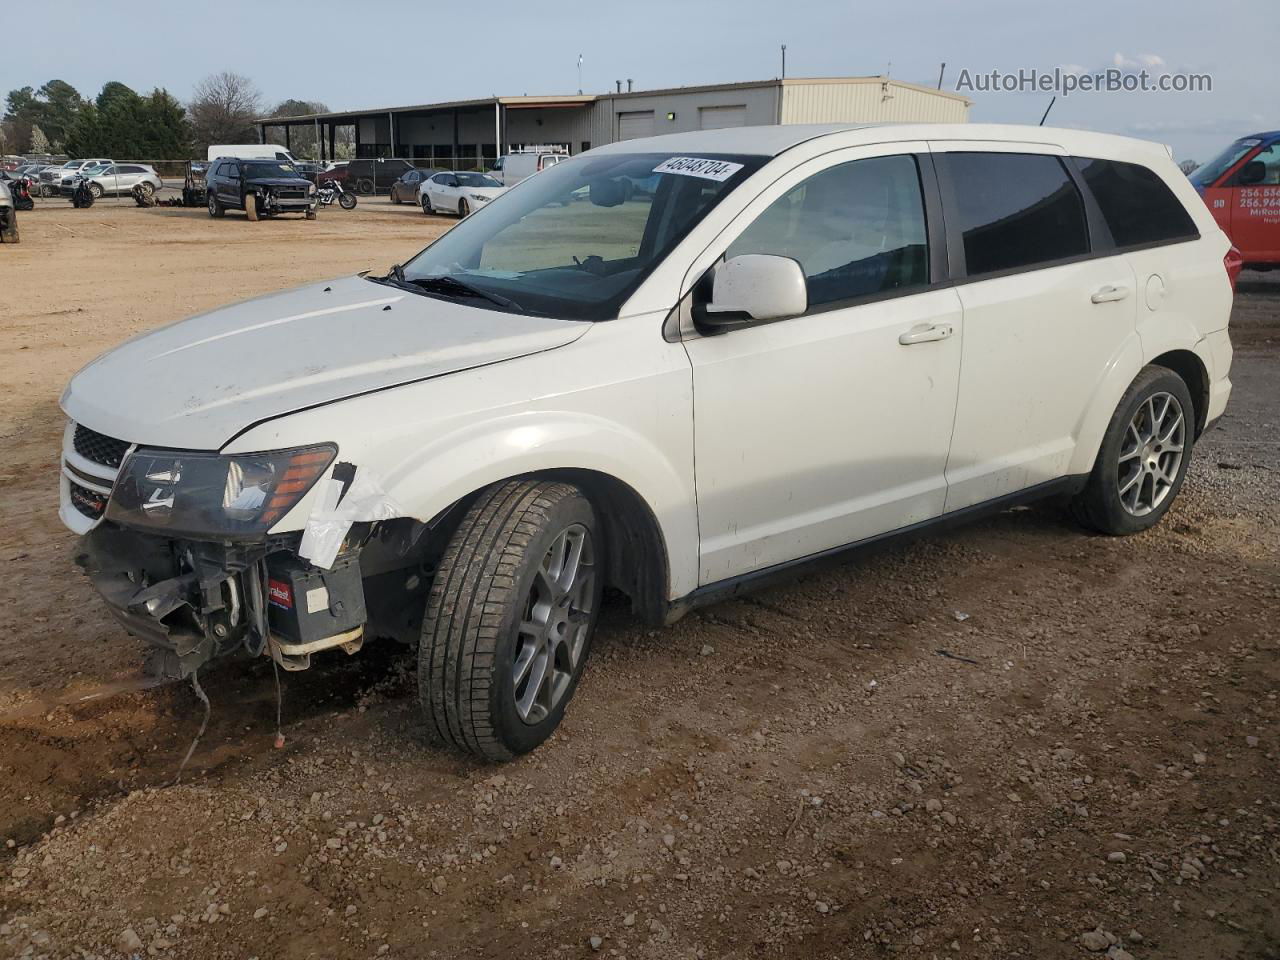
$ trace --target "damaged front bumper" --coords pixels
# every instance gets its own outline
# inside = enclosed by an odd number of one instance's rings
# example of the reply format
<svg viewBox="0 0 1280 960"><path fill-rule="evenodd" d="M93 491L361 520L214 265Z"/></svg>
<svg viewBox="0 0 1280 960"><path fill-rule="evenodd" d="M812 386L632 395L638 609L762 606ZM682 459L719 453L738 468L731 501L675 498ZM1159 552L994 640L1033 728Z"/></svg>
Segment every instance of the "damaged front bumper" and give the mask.
<svg viewBox="0 0 1280 960"><path fill-rule="evenodd" d="M337 647L354 654L363 642L366 613L358 552L339 557L331 569L321 570L296 556L297 536L271 537L259 543L241 544L169 539L102 522L82 538L77 559L113 615L128 631L150 645L149 669L157 675L182 680L213 659L243 647L252 655L270 654L287 671L307 668L312 653Z"/></svg>

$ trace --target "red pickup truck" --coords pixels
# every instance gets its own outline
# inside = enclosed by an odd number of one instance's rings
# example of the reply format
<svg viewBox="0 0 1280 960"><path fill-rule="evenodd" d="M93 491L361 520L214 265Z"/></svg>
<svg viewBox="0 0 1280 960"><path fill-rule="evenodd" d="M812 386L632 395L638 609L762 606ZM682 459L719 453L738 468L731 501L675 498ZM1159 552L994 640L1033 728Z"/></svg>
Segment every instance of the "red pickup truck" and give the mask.
<svg viewBox="0 0 1280 960"><path fill-rule="evenodd" d="M1216 220L1242 255L1246 267L1264 270L1280 268L1280 130L1241 138L1233 143L1217 157L1190 173L1189 179L1206 202Z"/></svg>

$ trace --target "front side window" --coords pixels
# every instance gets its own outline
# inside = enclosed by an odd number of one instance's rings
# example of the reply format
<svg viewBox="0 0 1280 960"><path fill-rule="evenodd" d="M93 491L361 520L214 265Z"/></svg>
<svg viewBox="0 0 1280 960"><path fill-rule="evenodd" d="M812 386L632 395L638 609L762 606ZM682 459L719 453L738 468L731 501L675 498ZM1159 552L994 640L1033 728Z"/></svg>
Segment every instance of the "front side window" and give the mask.
<svg viewBox="0 0 1280 960"><path fill-rule="evenodd" d="M1238 172L1235 178L1237 185L1246 186L1271 186L1280 185L1280 140L1262 150L1248 161Z"/></svg>
<svg viewBox="0 0 1280 960"><path fill-rule="evenodd" d="M1122 248L1198 237L1198 232L1190 215L1161 178L1153 171L1141 165L1101 159L1075 158L1083 179L1096 200L1117 247Z"/></svg>
<svg viewBox="0 0 1280 960"><path fill-rule="evenodd" d="M612 153L596 157L586 156L558 163L454 227L403 267L403 282L434 292L474 288L469 304L492 305L494 296L509 301L509 309L572 319L602 320L617 316L618 309L651 271L719 201L765 163L765 157L740 155L679 156L668 153Z"/></svg>
<svg viewBox="0 0 1280 960"><path fill-rule="evenodd" d="M726 258L747 254L771 254L796 259L805 273L810 306L874 296L928 284L927 230L920 180L915 157L903 155L859 160L832 167L810 177L776 200L728 247Z"/></svg>
<svg viewBox="0 0 1280 960"><path fill-rule="evenodd" d="M955 211L946 215L955 218L962 237L967 272L970 277L1045 264L1087 254L1090 250L1087 224L1082 199L1060 158L1047 155L957 152L938 155L950 174Z"/></svg>

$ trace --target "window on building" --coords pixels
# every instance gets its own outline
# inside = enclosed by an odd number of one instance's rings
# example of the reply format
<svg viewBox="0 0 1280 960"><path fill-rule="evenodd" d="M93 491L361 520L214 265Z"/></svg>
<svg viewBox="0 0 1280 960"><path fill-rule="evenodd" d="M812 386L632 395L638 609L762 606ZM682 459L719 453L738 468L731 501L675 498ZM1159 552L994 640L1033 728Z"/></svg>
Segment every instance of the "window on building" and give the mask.
<svg viewBox="0 0 1280 960"><path fill-rule="evenodd" d="M956 220L962 235L968 275L973 276L1032 266L1086 254L1090 246L1082 198L1059 158L1045 155L1001 153L948 153L940 155L952 179Z"/></svg>

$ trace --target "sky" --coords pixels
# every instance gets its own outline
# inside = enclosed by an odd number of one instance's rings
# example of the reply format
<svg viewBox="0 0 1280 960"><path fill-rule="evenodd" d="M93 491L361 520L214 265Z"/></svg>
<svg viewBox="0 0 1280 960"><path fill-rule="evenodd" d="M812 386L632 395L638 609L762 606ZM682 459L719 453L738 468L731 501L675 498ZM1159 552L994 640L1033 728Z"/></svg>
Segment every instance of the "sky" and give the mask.
<svg viewBox="0 0 1280 960"><path fill-rule="evenodd" d="M1143 137L1172 145L1177 158L1206 161L1237 136L1280 127L1275 75L1280 27L1276 0L1077 0L1069 4L1003 0L979 3L722 0L654 0L592 3L492 0L483 4L352 4L349 0L282 3L277 0L232 0L167 8L162 21L100 17L102 3L71 0L58 6L60 24L82 23L86 29L39 30L10 38L0 62L0 93L60 77L90 97L112 79L144 92L160 85L184 101L200 78L224 69L250 76L269 105L288 98L322 101L334 109L355 109L503 95L576 93L580 53L582 89L602 93L630 77L637 89L772 78L780 73L780 44L787 44L787 76L889 75L901 80L936 85L941 62L947 63L943 87L951 91L963 73L1119 69L1203 73L1212 77L1211 93L1078 93L1056 100L1047 123ZM1038 123L1052 94L962 91L974 101L970 121Z"/></svg>

